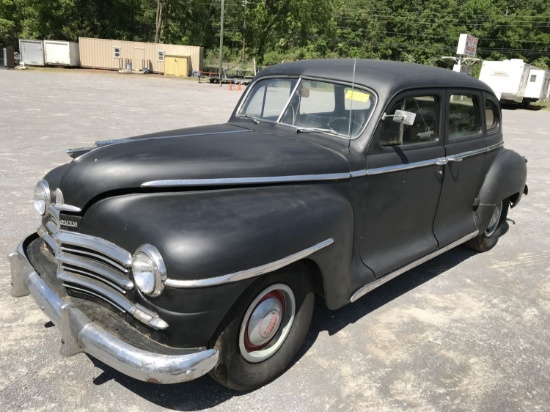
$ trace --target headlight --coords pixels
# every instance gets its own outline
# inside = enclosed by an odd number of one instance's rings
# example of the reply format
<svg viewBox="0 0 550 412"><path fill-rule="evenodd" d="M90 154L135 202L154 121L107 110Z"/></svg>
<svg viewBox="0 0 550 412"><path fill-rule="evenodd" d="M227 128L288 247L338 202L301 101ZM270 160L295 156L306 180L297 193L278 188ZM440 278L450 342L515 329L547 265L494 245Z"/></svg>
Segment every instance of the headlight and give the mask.
<svg viewBox="0 0 550 412"><path fill-rule="evenodd" d="M164 282L167 278L166 268L160 252L153 246L148 244L144 244L137 249L133 256L132 263L132 269L134 280L138 288L145 294L154 297L160 295L164 289Z"/></svg>
<svg viewBox="0 0 550 412"><path fill-rule="evenodd" d="M48 183L44 180L40 180L37 184L34 189L33 199L33 203L34 207L41 215L45 215L46 211L47 211L50 204L50 192Z"/></svg>

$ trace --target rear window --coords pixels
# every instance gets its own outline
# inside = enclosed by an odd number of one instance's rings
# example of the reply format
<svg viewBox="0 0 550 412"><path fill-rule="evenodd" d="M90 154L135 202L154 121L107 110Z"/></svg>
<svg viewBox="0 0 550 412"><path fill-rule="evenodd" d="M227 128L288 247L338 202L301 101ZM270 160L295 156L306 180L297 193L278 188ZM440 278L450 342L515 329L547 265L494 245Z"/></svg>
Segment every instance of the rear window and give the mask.
<svg viewBox="0 0 550 412"><path fill-rule="evenodd" d="M485 115L486 127L487 131L494 131L499 129L500 125L500 111L497 105L490 99L485 99Z"/></svg>
<svg viewBox="0 0 550 412"><path fill-rule="evenodd" d="M465 138L481 136L482 134L482 125L480 115L480 106L479 97L475 95L457 94L450 95L449 108L449 117L448 121L449 139L451 141Z"/></svg>

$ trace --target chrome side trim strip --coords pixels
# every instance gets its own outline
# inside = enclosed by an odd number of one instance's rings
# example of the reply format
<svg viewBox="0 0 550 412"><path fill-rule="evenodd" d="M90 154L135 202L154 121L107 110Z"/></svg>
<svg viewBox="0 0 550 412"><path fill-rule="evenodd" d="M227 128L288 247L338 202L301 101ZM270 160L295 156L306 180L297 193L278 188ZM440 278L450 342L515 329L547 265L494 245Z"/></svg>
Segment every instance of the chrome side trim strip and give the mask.
<svg viewBox="0 0 550 412"><path fill-rule="evenodd" d="M437 165L443 165L447 163L447 158L443 157L439 158L422 161L396 165L376 168L368 169L366 171L366 176L375 175L399 171L414 169L428 166Z"/></svg>
<svg viewBox="0 0 550 412"><path fill-rule="evenodd" d="M141 185L142 188L191 187L200 186L240 185L259 184L284 183L292 183L318 181L328 181L350 179L350 173L336 173L332 174L305 175L283 176L259 177L225 178L195 179L158 180L146 182Z"/></svg>
<svg viewBox="0 0 550 412"><path fill-rule="evenodd" d="M313 246L291 255L273 262L264 265L233 273L208 279L188 280L167 279L165 283L166 287L181 288L195 288L215 286L228 283L236 282L265 274L277 270L306 257L332 244L334 240L330 238Z"/></svg>
<svg viewBox="0 0 550 412"><path fill-rule="evenodd" d="M369 169L366 170L366 175L374 175L406 170L435 165L442 166L450 162L458 162L465 158L489 152L503 146L504 142L499 142L499 143L483 148L452 155L445 157L410 163ZM361 176L360 172L352 172L352 177Z"/></svg>
<svg viewBox="0 0 550 412"><path fill-rule="evenodd" d="M480 148L482 149L478 149L461 153L454 155L448 156L447 158L457 159L461 159L459 161L462 159L480 154L486 153L488 150L488 148Z"/></svg>
<svg viewBox="0 0 550 412"><path fill-rule="evenodd" d="M292 183L322 181L341 180L352 178L388 173L436 165L442 166L451 161L459 161L464 158L484 153L502 146L503 142L484 148L466 152L455 155L404 164L354 171L347 173L319 174L313 175L294 175L286 176L254 177L226 178L194 179L176 179L149 181L141 184L141 188L167 188L186 187L209 186L236 185L262 184L283 183Z"/></svg>
<svg viewBox="0 0 550 412"><path fill-rule="evenodd" d="M487 152L494 150L503 146L504 146L504 142L502 141L500 142L495 144L487 147Z"/></svg>
<svg viewBox="0 0 550 412"><path fill-rule="evenodd" d="M350 176L351 178L362 177L367 175L367 170L357 170L359 171L354 171L350 172Z"/></svg>
<svg viewBox="0 0 550 412"><path fill-rule="evenodd" d="M473 238L478 235L479 231L476 230L452 243L402 267L358 289L350 298L350 302L354 302L367 293L391 280L407 271L408 271L449 250Z"/></svg>

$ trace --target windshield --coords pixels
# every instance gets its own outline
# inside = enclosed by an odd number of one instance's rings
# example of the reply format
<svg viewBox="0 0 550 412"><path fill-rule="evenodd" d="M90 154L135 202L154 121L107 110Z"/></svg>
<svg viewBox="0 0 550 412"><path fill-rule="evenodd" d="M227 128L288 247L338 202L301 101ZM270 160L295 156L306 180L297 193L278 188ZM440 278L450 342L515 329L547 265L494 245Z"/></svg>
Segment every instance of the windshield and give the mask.
<svg viewBox="0 0 550 412"><path fill-rule="evenodd" d="M265 121L282 123L296 128L296 132L317 132L335 135L346 138L355 138L361 134L369 118L375 103L375 96L366 90L355 87L323 81L302 79L268 78L254 83L237 116L249 118L255 122Z"/></svg>

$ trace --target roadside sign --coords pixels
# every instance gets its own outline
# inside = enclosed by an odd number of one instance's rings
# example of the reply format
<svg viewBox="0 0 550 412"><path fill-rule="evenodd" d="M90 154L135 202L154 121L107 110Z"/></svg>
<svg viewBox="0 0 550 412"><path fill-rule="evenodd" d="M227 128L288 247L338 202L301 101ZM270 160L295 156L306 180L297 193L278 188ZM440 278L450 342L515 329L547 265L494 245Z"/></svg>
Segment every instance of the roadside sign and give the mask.
<svg viewBox="0 0 550 412"><path fill-rule="evenodd" d="M460 34L457 50L457 55L463 55L471 57L475 56L478 44L478 40L479 39L467 34Z"/></svg>

